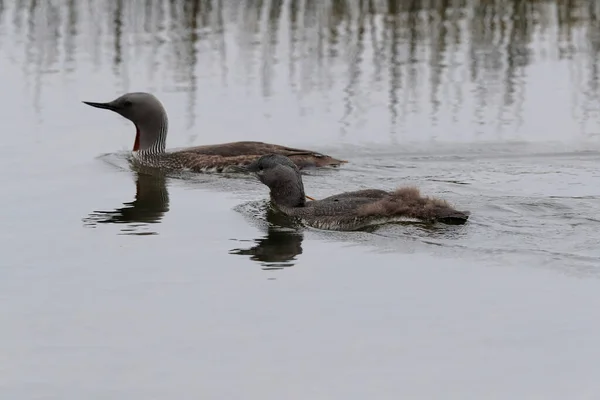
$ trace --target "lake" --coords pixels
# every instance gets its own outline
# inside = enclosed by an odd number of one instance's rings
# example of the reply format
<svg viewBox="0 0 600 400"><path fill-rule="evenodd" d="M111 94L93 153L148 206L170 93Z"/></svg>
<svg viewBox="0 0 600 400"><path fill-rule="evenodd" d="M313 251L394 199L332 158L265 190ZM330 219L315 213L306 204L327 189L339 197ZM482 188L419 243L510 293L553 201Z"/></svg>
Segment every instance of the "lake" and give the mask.
<svg viewBox="0 0 600 400"><path fill-rule="evenodd" d="M351 0L194 0L27 0L0 0L0 41L2 140L0 152L2 262L0 272L0 398L17 400L57 399L597 399L600 395L600 321L594 316L600 301L600 1ZM438 196L472 213L464 226L396 224L360 232L329 232L289 225L268 207L268 189L253 178L211 174L147 175L131 170L126 160L136 135L132 123L113 113L88 107L82 101L107 102L129 91L152 91L163 103L169 115L168 148L244 140L255 140L311 149L350 161L339 169L308 170L303 176L307 195L319 198L347 190L418 185L424 194Z"/></svg>

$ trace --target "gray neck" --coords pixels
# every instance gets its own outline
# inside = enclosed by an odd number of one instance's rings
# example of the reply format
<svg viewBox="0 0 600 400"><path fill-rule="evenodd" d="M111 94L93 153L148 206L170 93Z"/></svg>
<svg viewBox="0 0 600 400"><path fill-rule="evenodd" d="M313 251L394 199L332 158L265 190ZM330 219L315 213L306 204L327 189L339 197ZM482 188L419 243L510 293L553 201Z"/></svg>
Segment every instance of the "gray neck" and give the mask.
<svg viewBox="0 0 600 400"><path fill-rule="evenodd" d="M162 112L163 113L157 113L157 115L146 119L142 122L136 124L136 126L139 131L139 153L145 155L154 155L164 153L166 146L166 139L168 131L168 119L166 113Z"/></svg>
<svg viewBox="0 0 600 400"><path fill-rule="evenodd" d="M291 169L286 168L287 171L278 171L279 173L278 179L270 185L270 193L271 201L277 205L291 208L304 207L306 202L305 193L302 180L299 173Z"/></svg>

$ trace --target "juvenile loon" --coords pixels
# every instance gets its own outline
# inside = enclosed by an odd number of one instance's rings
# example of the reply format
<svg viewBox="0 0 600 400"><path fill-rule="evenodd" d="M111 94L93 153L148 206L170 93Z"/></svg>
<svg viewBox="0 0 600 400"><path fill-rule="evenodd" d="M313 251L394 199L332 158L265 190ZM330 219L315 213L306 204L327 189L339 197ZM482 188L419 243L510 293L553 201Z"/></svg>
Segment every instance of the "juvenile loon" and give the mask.
<svg viewBox="0 0 600 400"><path fill-rule="evenodd" d="M431 223L440 222L451 224L463 224L468 220L470 213L456 210L443 200L421 196L418 189L413 187L403 187L391 192L375 189L362 190L342 193L319 200L306 202L301 174L296 165L287 157L274 154L262 156L242 169L255 173L263 184L269 187L271 202L284 214L298 218L307 225L320 229L344 231L358 230L369 226L411 219L419 220Z"/></svg>
<svg viewBox="0 0 600 400"><path fill-rule="evenodd" d="M309 150L291 148L274 144L252 141L233 142L220 144L198 146L165 152L168 127L168 120L166 111L160 101L153 94L141 92L125 94L110 102L102 103L84 101L82 103L98 108L114 111L132 122L136 128L136 135L133 147L133 162L140 165L168 170L181 170L186 169L196 172L227 172L232 167L240 167L248 164L262 155L269 154L281 154L287 156L301 169L311 167L338 166L348 161L335 159L329 156Z"/></svg>

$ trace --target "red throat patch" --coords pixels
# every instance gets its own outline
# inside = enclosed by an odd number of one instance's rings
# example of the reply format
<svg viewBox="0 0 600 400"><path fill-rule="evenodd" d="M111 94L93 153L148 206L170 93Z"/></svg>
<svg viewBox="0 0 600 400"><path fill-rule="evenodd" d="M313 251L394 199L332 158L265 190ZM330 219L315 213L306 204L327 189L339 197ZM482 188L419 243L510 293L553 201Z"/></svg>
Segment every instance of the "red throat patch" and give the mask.
<svg viewBox="0 0 600 400"><path fill-rule="evenodd" d="M138 127L136 125L136 135L132 151L138 151L140 147L140 131Z"/></svg>

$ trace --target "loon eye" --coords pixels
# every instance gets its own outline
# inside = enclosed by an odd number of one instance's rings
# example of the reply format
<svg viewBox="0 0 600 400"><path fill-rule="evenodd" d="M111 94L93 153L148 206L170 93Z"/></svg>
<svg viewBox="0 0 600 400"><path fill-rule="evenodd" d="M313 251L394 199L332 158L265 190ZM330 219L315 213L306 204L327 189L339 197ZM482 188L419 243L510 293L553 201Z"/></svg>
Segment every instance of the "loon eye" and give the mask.
<svg viewBox="0 0 600 400"><path fill-rule="evenodd" d="M258 169L262 171L264 167L263 166L262 164L258 166Z"/></svg>
<svg viewBox="0 0 600 400"><path fill-rule="evenodd" d="M132 106L132 102L130 100L126 100L124 103L124 107L128 108Z"/></svg>

